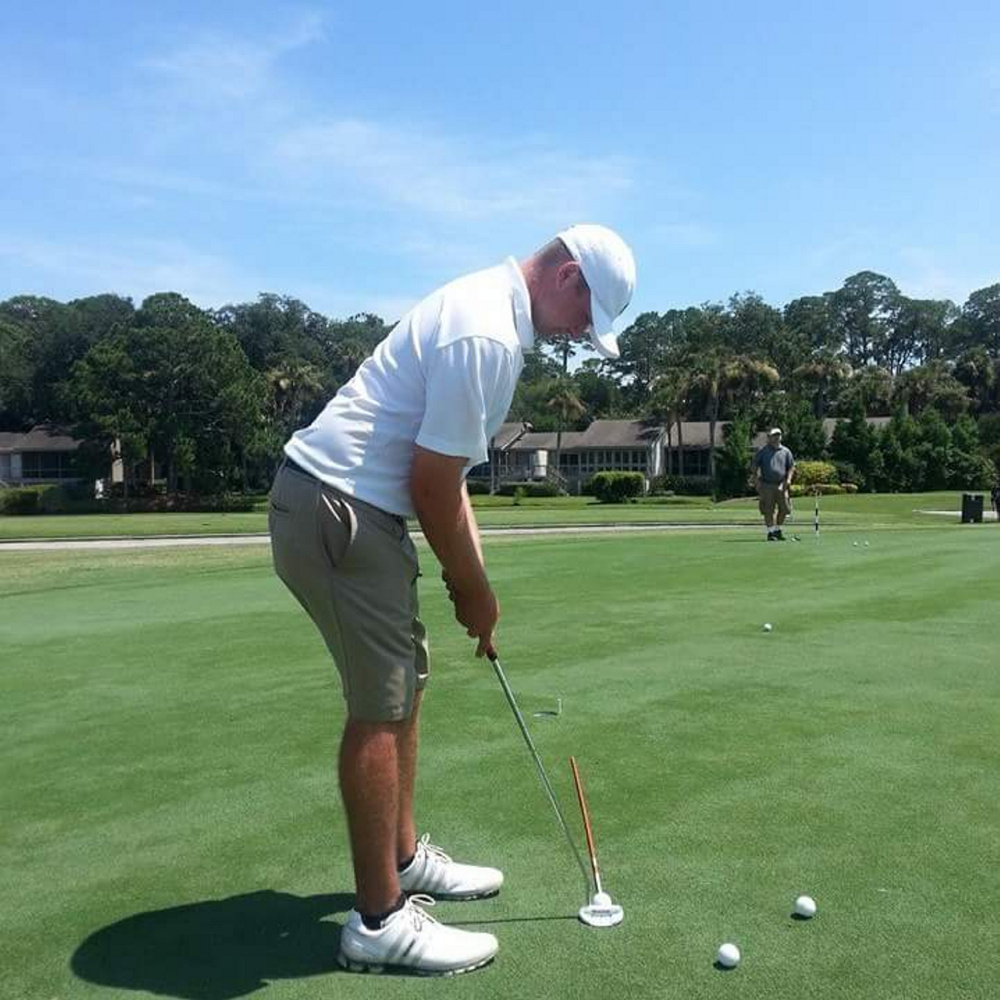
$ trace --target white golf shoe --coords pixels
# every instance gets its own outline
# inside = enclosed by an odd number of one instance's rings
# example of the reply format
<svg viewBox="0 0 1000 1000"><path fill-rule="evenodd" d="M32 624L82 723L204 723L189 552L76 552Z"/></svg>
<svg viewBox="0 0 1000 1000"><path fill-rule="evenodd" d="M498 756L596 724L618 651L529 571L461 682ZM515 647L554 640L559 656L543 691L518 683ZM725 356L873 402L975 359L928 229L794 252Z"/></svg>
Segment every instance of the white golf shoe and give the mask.
<svg viewBox="0 0 1000 1000"><path fill-rule="evenodd" d="M400 889L406 894L421 893L445 900L469 900L495 895L503 883L503 873L495 868L457 863L439 847L429 843L429 834L425 834L417 844L415 856L410 865L399 874Z"/></svg>
<svg viewBox="0 0 1000 1000"><path fill-rule="evenodd" d="M424 976L449 976L474 970L490 962L498 951L498 941L492 934L468 931L443 925L428 914L423 907L433 906L435 901L427 896L414 895L408 899L404 907L387 918L380 929L374 931L367 928L356 910L352 910L342 933L338 964L350 971L380 973L387 970L405 971Z"/></svg>

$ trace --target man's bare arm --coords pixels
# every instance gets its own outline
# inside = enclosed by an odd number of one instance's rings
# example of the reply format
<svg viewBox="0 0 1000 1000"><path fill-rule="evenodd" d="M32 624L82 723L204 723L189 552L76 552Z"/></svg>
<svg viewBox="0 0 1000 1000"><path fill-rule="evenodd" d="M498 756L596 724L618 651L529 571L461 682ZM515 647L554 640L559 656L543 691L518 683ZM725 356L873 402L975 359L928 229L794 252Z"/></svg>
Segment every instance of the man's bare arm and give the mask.
<svg viewBox="0 0 1000 1000"><path fill-rule="evenodd" d="M424 534L442 566L459 622L466 626L469 635L480 639L477 654L481 656L492 647L493 632L499 615L499 608L486 574L479 532L461 473L468 461L465 457L444 455L415 446L410 478L411 499Z"/></svg>

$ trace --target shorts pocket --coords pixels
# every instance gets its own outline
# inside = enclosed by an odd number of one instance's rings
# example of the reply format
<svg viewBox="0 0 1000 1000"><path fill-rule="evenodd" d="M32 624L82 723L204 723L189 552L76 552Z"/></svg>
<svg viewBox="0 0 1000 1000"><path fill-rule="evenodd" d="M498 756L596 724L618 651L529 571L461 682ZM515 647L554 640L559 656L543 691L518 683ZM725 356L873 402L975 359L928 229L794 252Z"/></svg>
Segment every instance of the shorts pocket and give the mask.
<svg viewBox="0 0 1000 1000"><path fill-rule="evenodd" d="M358 520L355 512L348 501L337 495L333 495L325 490L320 490L317 515L319 519L321 541L329 563L335 567L343 566L358 535Z"/></svg>

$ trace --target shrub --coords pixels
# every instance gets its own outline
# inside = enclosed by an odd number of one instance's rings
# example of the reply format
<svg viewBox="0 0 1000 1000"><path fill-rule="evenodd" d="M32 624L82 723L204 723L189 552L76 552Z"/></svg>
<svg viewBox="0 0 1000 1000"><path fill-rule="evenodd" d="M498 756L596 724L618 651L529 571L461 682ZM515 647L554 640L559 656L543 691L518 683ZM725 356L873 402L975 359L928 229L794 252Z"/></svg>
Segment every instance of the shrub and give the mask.
<svg viewBox="0 0 1000 1000"><path fill-rule="evenodd" d="M684 495L707 496L712 494L712 484L708 479L700 477L682 476L674 474L659 476L654 479L652 492L664 494L669 493Z"/></svg>
<svg viewBox="0 0 1000 1000"><path fill-rule="evenodd" d="M802 461L796 463L795 470L794 483L804 487L809 487L818 484L838 483L840 479L836 465L833 463L821 461Z"/></svg>
<svg viewBox="0 0 1000 1000"><path fill-rule="evenodd" d="M521 497L543 498L560 496L558 485L548 481L540 482L516 483L507 483L498 488L497 494L503 496L515 496L519 493Z"/></svg>
<svg viewBox="0 0 1000 1000"><path fill-rule="evenodd" d="M466 480L467 491L470 496L483 495L489 495L490 491L490 487L489 482L480 480Z"/></svg>
<svg viewBox="0 0 1000 1000"><path fill-rule="evenodd" d="M797 483L793 483L790 490L790 494L794 498L814 496L818 494L823 496L834 495L840 495L859 492L856 484L823 483L810 486L803 486Z"/></svg>
<svg viewBox="0 0 1000 1000"><path fill-rule="evenodd" d="M621 503L642 495L645 489L645 478L641 472L598 472L592 479L594 494L600 503Z"/></svg>
<svg viewBox="0 0 1000 1000"><path fill-rule="evenodd" d="M862 482L862 478L856 468L849 462L838 461L833 463L836 471L835 477L829 481L834 482L838 481L842 483L847 482L854 483L858 483Z"/></svg>
<svg viewBox="0 0 1000 1000"><path fill-rule="evenodd" d="M0 514L11 515L28 515L40 513L40 499L44 488L36 487L12 487L0 490Z"/></svg>
<svg viewBox="0 0 1000 1000"><path fill-rule="evenodd" d="M744 416L738 416L724 429L724 443L722 448L716 450L714 495L717 500L748 495L751 491L750 484L750 461L751 441L750 424Z"/></svg>

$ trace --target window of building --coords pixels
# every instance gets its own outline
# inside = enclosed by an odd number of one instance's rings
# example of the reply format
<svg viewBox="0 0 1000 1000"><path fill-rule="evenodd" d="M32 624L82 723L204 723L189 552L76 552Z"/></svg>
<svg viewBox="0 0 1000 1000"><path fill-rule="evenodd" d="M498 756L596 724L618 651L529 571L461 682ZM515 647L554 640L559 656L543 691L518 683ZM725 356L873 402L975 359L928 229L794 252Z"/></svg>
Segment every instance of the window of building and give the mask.
<svg viewBox="0 0 1000 1000"><path fill-rule="evenodd" d="M73 453L63 452L23 452L22 457L22 479L27 480L31 479L42 480L67 479L76 478L76 473L72 466Z"/></svg>
<svg viewBox="0 0 1000 1000"><path fill-rule="evenodd" d="M685 448L683 472L684 476L707 476L709 471L709 450L705 448ZM680 450L676 448L670 449L673 474L680 474Z"/></svg>

